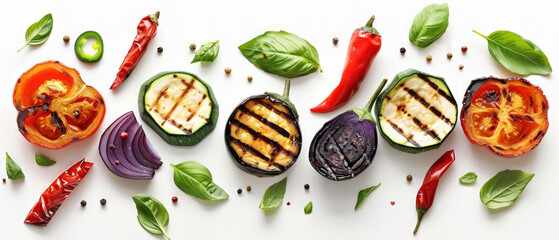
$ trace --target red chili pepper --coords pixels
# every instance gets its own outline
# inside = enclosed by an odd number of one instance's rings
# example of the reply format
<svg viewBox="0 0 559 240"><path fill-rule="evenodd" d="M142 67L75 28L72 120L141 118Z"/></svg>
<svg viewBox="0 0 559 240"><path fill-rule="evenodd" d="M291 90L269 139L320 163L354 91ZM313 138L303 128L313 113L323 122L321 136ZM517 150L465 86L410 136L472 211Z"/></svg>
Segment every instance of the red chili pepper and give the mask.
<svg viewBox="0 0 559 240"><path fill-rule="evenodd" d="M91 162L86 162L82 159L60 175L41 195L39 200L33 207L28 214L24 222L24 223L41 226L46 226L67 197L85 176L93 165Z"/></svg>
<svg viewBox="0 0 559 240"><path fill-rule="evenodd" d="M423 184L419 190L417 194L416 201L416 208L418 216L418 220L415 228L412 234L416 234L417 231L423 217L427 210L432 206L438 184L440 178L446 171L454 161L455 157L454 150L450 150L443 155L431 166L426 175L424 179Z"/></svg>
<svg viewBox="0 0 559 240"><path fill-rule="evenodd" d="M353 32L349 45L344 70L339 84L326 99L317 106L310 109L313 112L324 113L336 110L346 104L357 91L361 83L365 78L370 67L381 47L381 37L376 29L372 27L373 22L375 18L373 15L364 27L358 29Z"/></svg>
<svg viewBox="0 0 559 240"><path fill-rule="evenodd" d="M119 86L131 73L137 64L139 60L143 55L146 51L149 41L156 35L156 31L158 26L158 20L160 13L158 10L155 14L151 14L143 18L140 22L137 27L137 34L130 49L125 57L123 62L120 67L118 72L116 78L110 88L113 89Z"/></svg>

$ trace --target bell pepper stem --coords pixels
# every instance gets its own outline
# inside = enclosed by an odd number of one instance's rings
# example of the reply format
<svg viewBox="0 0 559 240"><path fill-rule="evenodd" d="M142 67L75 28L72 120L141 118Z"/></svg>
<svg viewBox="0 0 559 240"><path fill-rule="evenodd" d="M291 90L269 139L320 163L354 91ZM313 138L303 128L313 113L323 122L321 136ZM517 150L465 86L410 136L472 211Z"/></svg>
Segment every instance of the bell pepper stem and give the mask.
<svg viewBox="0 0 559 240"><path fill-rule="evenodd" d="M364 110L370 113L375 102L378 97L378 96L384 87L387 82L387 79L383 79L383 80L376 90L375 92L370 99L363 109Z"/></svg>
<svg viewBox="0 0 559 240"><path fill-rule="evenodd" d="M286 98L289 98L290 84L290 79L286 79L285 82L284 88L284 92L283 92L282 96Z"/></svg>
<svg viewBox="0 0 559 240"><path fill-rule="evenodd" d="M372 16L368 21L365 26L366 27L372 27L373 23L375 19L375 15L372 15Z"/></svg>

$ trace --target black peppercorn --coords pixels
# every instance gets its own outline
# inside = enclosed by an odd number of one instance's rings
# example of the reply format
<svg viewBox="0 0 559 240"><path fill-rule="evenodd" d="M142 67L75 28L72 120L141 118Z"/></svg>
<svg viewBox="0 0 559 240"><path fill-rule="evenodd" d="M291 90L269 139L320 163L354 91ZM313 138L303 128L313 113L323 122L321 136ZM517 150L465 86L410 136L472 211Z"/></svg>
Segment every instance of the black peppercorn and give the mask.
<svg viewBox="0 0 559 240"><path fill-rule="evenodd" d="M307 190L311 187L310 186L309 184L305 184L304 186L305 190Z"/></svg>
<svg viewBox="0 0 559 240"><path fill-rule="evenodd" d="M105 200L104 198L100 200L100 204L103 205L105 205L107 201L106 202L106 198Z"/></svg>
<svg viewBox="0 0 559 240"><path fill-rule="evenodd" d="M406 49L403 47L400 48L400 53L402 54L406 53Z"/></svg>
<svg viewBox="0 0 559 240"><path fill-rule="evenodd" d="M83 199L80 203L82 207L85 207L87 204L88 203L84 200Z"/></svg>
<svg viewBox="0 0 559 240"><path fill-rule="evenodd" d="M162 48L161 46L157 48L157 52L160 53L164 52L163 51L163 46Z"/></svg>
<svg viewBox="0 0 559 240"><path fill-rule="evenodd" d="M237 191L238 194L241 194L242 193L242 189L239 188Z"/></svg>

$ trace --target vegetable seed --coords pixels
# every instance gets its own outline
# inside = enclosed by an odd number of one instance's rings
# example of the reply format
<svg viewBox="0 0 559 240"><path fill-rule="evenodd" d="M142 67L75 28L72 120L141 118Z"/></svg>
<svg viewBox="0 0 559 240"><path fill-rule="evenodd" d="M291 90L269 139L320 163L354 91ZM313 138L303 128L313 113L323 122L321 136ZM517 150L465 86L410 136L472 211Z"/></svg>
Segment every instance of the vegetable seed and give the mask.
<svg viewBox="0 0 559 240"><path fill-rule="evenodd" d="M335 36L332 40L334 45L337 45L339 41L340 40L336 37Z"/></svg>
<svg viewBox="0 0 559 240"><path fill-rule="evenodd" d="M160 53L164 52L163 51L163 46L162 48L161 46L157 48L157 52Z"/></svg>
<svg viewBox="0 0 559 240"><path fill-rule="evenodd" d="M403 47L400 48L400 53L403 54L407 53L406 52L406 49Z"/></svg>
<svg viewBox="0 0 559 240"><path fill-rule="evenodd" d="M83 199L80 203L82 207L85 207L87 204L88 203L84 200Z"/></svg>
<svg viewBox="0 0 559 240"><path fill-rule="evenodd" d="M192 43L192 45L191 43L189 47L191 51L194 51L196 48L196 44Z"/></svg>
<svg viewBox="0 0 559 240"><path fill-rule="evenodd" d="M226 67L224 70L226 74L230 74L232 70L230 67Z"/></svg>
<svg viewBox="0 0 559 240"><path fill-rule="evenodd" d="M70 37L68 35L64 35L66 36L63 36L63 40L66 44L67 43L70 41Z"/></svg>
<svg viewBox="0 0 559 240"><path fill-rule="evenodd" d="M431 55L427 55L426 57L426 61L429 62L433 61L432 60L432 56Z"/></svg>

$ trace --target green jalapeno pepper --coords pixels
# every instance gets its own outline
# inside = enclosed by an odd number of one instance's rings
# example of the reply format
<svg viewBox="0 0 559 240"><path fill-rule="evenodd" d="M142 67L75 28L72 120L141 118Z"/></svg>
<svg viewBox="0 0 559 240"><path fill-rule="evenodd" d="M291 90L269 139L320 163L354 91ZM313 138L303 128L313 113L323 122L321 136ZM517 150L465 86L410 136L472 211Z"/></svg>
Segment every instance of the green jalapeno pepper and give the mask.
<svg viewBox="0 0 559 240"><path fill-rule="evenodd" d="M93 31L86 31L79 36L76 41L74 46L76 55L78 59L82 61L87 63L91 63L96 62L100 60L103 54L103 47L104 49L103 41L101 37L97 32ZM95 41L92 45L92 48L97 51L93 55L87 54L89 53L84 52L83 47L87 44L87 39L95 39Z"/></svg>

